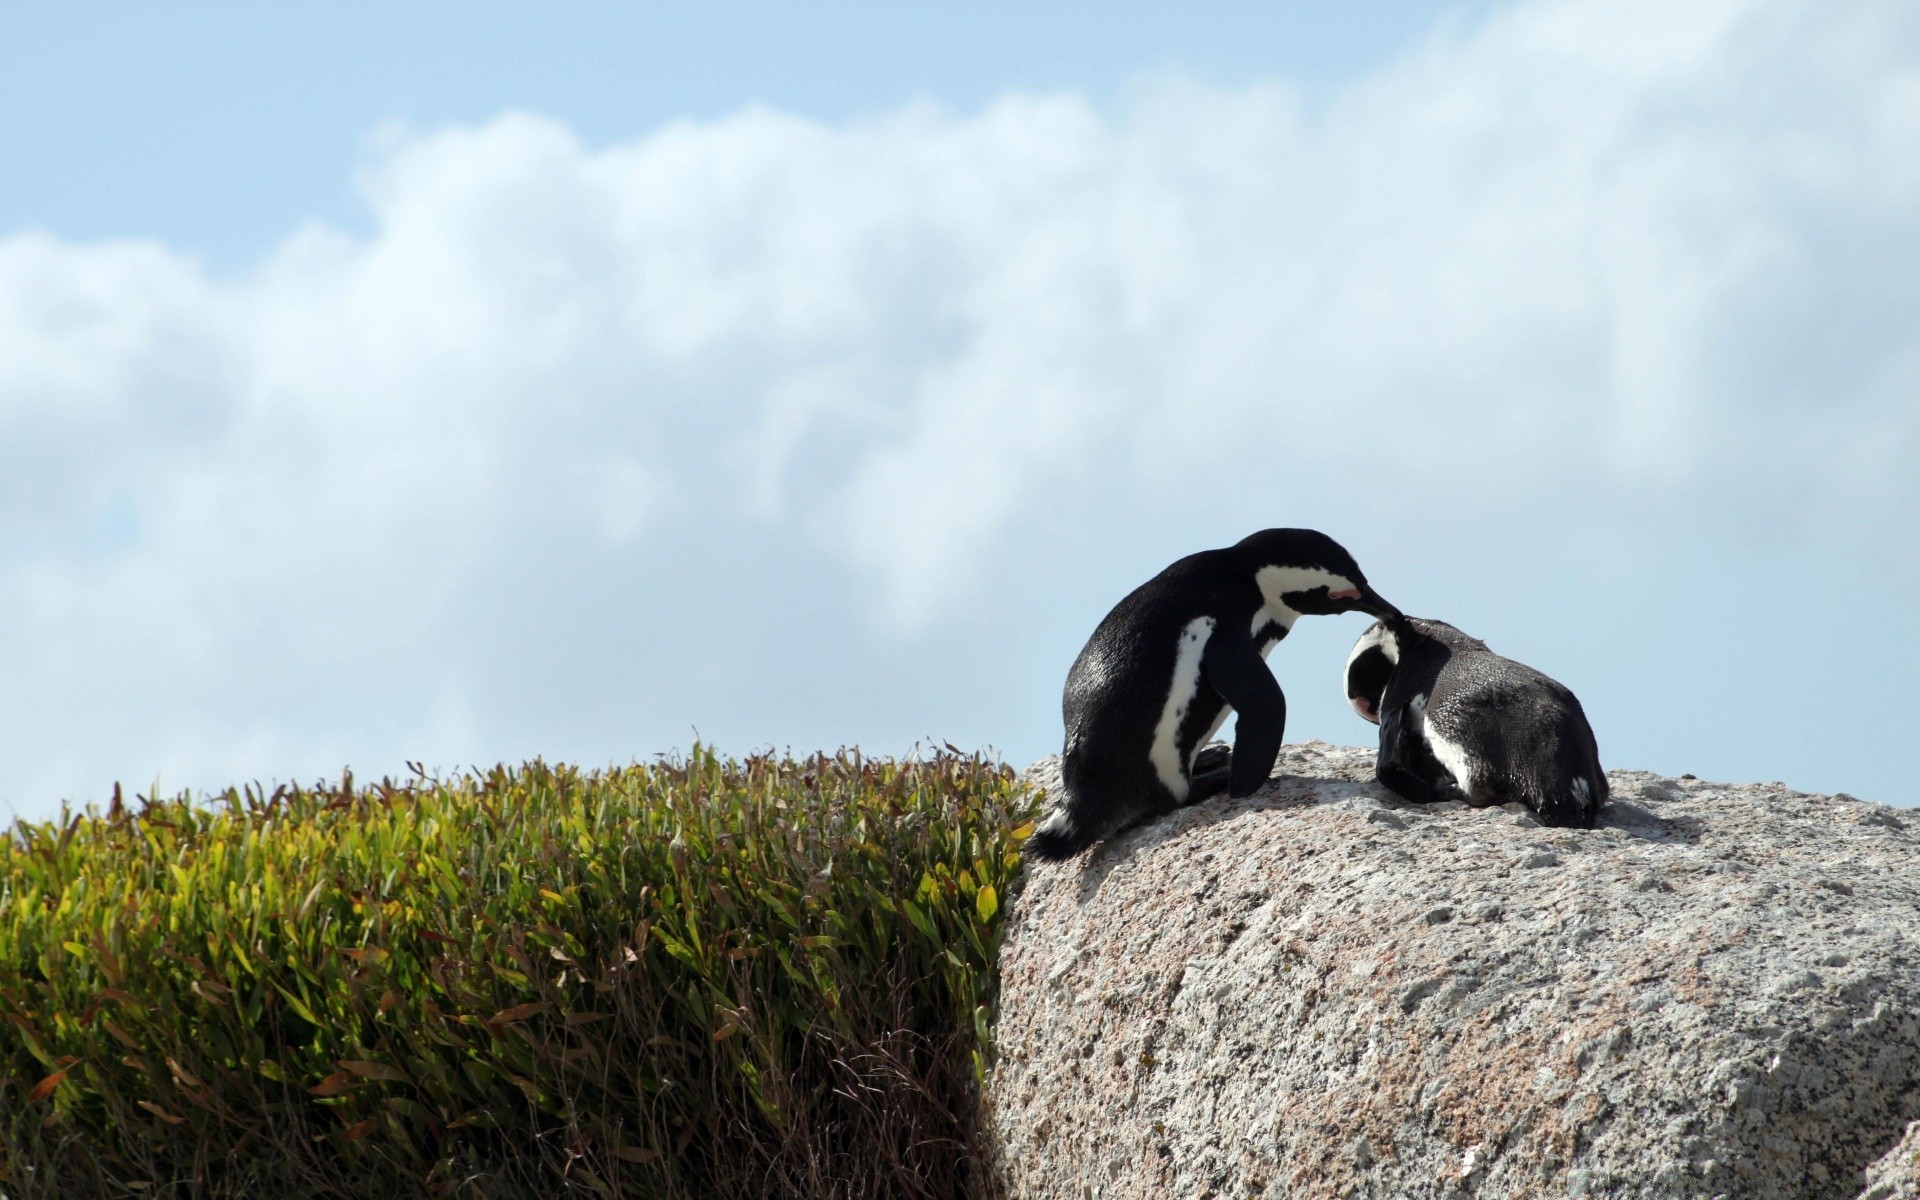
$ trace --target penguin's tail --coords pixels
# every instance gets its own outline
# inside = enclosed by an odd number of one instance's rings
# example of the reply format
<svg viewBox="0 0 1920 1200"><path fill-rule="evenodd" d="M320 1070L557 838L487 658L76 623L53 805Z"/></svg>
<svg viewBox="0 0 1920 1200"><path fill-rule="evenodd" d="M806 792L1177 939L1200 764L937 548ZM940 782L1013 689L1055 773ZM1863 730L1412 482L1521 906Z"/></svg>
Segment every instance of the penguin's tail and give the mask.
<svg viewBox="0 0 1920 1200"><path fill-rule="evenodd" d="M1100 822L1087 820L1089 813L1084 801L1088 791L1087 767L1079 735L1070 732L1061 760L1062 784L1057 802L1042 820L1023 848L1023 852L1043 861L1061 861L1080 853L1100 837L1104 830L1097 827Z"/></svg>
<svg viewBox="0 0 1920 1200"><path fill-rule="evenodd" d="M1533 805L1542 823L1551 827L1591 829L1595 827L1600 809L1608 800L1610 788L1604 773L1595 770L1581 772L1561 781L1559 786L1538 793L1538 803Z"/></svg>
<svg viewBox="0 0 1920 1200"><path fill-rule="evenodd" d="M1060 861L1078 854L1095 840L1094 835L1076 825L1071 815L1072 805L1070 801L1053 810L1043 819L1022 848L1022 852L1042 861Z"/></svg>

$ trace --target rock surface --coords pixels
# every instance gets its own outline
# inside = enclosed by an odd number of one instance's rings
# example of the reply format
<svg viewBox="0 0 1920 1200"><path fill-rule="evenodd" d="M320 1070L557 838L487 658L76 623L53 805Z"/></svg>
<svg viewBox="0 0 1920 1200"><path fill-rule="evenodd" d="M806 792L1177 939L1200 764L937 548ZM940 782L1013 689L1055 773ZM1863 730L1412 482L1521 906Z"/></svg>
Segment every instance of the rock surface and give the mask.
<svg viewBox="0 0 1920 1200"><path fill-rule="evenodd" d="M1867 1170L1868 1186L1858 1200L1915 1200L1920 1197L1920 1120L1909 1126L1904 1137L1889 1153Z"/></svg>
<svg viewBox="0 0 1920 1200"><path fill-rule="evenodd" d="M1372 752L1311 743L1286 747L1271 785L1248 800L1207 802L1121 836L1066 864L1032 864L1007 932L989 1109L1010 1197L1728 1197L1911 1197L1919 1138L1920 1021L1920 815L1840 797L1614 771L1612 800L1597 831L1546 830L1517 808L1406 805L1371 782ZM1031 769L1042 785L1058 785L1055 761Z"/></svg>

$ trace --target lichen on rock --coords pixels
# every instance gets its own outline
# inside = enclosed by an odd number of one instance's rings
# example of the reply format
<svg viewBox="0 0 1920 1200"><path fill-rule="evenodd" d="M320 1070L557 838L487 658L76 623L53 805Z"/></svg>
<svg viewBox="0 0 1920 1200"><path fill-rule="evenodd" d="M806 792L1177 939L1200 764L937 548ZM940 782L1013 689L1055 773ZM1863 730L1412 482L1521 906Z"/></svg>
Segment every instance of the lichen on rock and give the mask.
<svg viewBox="0 0 1920 1200"><path fill-rule="evenodd" d="M1311 742L1285 748L1270 786L1244 801L1210 801L1122 835L1069 863L1031 866L1007 929L989 1113L1010 1197L1551 1196L1913 1197L1920 1081L1920 815L1846 798L1613 771L1613 797L1595 831L1545 829L1520 809L1404 804L1372 781L1372 752ZM1057 762L1044 759L1032 778L1057 787Z"/></svg>

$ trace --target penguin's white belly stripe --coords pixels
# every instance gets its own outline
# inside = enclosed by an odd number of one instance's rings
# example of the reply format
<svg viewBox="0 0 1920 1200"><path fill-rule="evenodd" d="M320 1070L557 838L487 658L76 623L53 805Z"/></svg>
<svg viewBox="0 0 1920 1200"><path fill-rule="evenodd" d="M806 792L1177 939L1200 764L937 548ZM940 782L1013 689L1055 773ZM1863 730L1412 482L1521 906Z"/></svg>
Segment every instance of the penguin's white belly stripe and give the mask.
<svg viewBox="0 0 1920 1200"><path fill-rule="evenodd" d="M1159 778L1177 801L1184 801L1189 789L1189 782L1178 750L1178 731L1185 718L1197 691L1203 651L1215 626L1214 618L1205 616L1192 619L1180 632L1168 693L1155 729L1150 752L1150 759Z"/></svg>
<svg viewBox="0 0 1920 1200"><path fill-rule="evenodd" d="M1473 797L1469 756L1464 748L1446 739L1434 730L1426 712L1426 696L1417 696L1409 706L1416 716L1419 731L1436 759L1452 776L1463 794Z"/></svg>

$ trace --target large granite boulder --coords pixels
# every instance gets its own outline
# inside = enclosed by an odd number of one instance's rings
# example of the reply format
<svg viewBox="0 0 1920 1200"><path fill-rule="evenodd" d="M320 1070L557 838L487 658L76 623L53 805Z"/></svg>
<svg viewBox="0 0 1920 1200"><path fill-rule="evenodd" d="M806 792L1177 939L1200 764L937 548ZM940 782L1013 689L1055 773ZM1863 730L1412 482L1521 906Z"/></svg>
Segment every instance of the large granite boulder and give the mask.
<svg viewBox="0 0 1920 1200"><path fill-rule="evenodd" d="M1857 1200L1913 1200L1920 1197L1920 1120L1907 1127L1905 1136L1885 1155L1867 1171L1868 1186Z"/></svg>
<svg viewBox="0 0 1920 1200"><path fill-rule="evenodd" d="M1371 781L1372 752L1311 743L1287 747L1266 790L1244 801L1213 800L1128 833L1066 864L1031 864L1007 932L989 1112L1011 1198L1230 1197L1875 1197L1912 1197L1920 1113L1920 813L1772 785L1729 785L1617 771L1597 831L1547 830L1519 809L1404 804ZM1057 762L1032 768L1042 785L1057 785Z"/></svg>

